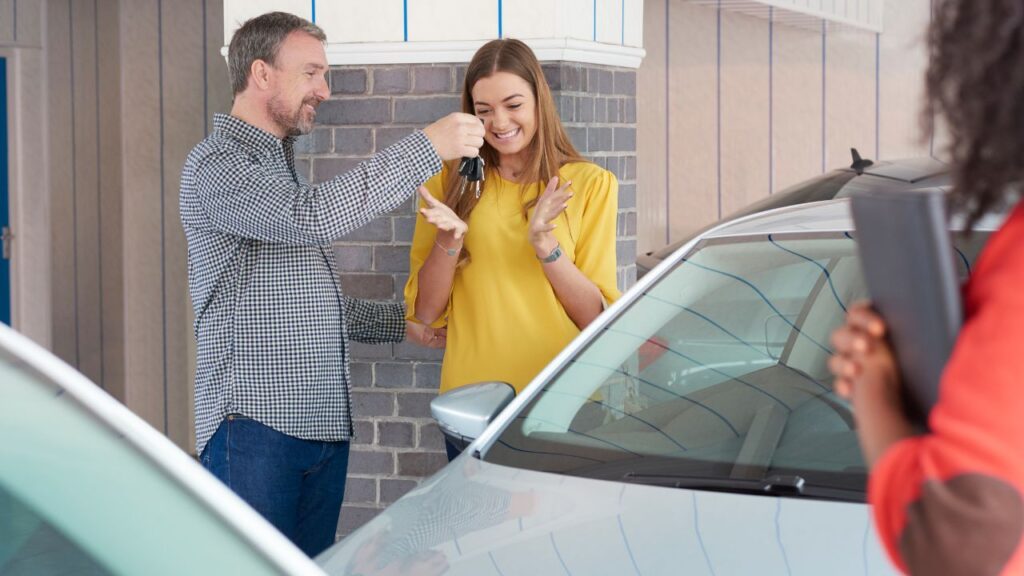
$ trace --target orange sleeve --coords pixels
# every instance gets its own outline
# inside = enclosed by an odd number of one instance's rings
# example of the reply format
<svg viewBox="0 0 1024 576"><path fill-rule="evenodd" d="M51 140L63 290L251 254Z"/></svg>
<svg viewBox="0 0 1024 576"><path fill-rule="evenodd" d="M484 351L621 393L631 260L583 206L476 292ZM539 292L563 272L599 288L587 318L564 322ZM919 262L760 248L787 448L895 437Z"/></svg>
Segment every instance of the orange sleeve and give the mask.
<svg viewBox="0 0 1024 576"><path fill-rule="evenodd" d="M988 243L976 267L965 297L966 320L941 379L939 400L929 416L930 433L896 443L879 460L871 472L868 491L878 532L891 558L903 570L921 574L937 562L946 562L939 550L946 537L962 543L951 547L961 561L965 556L1002 562L984 567L997 567L995 573L1024 573L1024 557L1020 544L1024 521L1024 504L1021 495L1024 484L1024 206L1020 206ZM964 535L979 536L977 550L963 550ZM973 574L980 565L963 566Z"/></svg>

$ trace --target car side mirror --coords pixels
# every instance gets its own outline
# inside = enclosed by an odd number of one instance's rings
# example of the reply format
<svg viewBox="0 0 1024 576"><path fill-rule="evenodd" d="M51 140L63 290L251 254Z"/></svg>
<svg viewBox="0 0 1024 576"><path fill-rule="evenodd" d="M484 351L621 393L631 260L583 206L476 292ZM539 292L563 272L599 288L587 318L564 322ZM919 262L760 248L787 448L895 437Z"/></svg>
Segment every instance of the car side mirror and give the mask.
<svg viewBox="0 0 1024 576"><path fill-rule="evenodd" d="M504 382L481 382L460 387L438 396L431 401L431 413L438 423L439 427L448 440L460 448L464 448L483 433L486 428L494 419L515 397L515 391L512 386Z"/></svg>

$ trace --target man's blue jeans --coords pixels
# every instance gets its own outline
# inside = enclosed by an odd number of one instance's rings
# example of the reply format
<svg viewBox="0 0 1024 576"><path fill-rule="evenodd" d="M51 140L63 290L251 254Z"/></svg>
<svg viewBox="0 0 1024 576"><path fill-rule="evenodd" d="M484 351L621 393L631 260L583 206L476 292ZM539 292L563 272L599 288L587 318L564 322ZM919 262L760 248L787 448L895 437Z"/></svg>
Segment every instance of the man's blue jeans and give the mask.
<svg viewBox="0 0 1024 576"><path fill-rule="evenodd" d="M245 416L229 415L221 423L200 457L201 464L228 486L312 558L334 543L345 486L349 449L348 441L330 442L304 440L288 436Z"/></svg>

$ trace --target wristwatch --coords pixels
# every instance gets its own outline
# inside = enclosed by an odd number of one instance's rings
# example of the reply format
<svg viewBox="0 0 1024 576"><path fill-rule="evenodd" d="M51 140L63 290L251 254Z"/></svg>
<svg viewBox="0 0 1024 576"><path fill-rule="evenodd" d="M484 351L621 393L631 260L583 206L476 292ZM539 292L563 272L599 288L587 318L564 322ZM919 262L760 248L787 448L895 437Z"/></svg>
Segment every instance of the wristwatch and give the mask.
<svg viewBox="0 0 1024 576"><path fill-rule="evenodd" d="M559 243L558 245L556 242L556 246L552 250L546 257L542 258L538 257L541 263L545 264L553 262L557 260L562 254L562 250Z"/></svg>

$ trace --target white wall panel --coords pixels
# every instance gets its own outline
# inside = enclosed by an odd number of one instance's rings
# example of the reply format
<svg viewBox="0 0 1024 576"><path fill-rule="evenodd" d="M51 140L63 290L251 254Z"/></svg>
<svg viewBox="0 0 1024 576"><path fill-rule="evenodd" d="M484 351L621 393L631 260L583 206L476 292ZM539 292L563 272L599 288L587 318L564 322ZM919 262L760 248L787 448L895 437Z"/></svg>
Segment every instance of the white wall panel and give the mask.
<svg viewBox="0 0 1024 576"><path fill-rule="evenodd" d="M551 9L552 5L551 0L503 0L502 5L502 35L505 37L522 39L537 38L551 38L557 36L558 26L557 18Z"/></svg>
<svg viewBox="0 0 1024 576"><path fill-rule="evenodd" d="M408 2L409 41L440 41L453 40L453 33L457 34L457 39L464 40L492 39L498 37L498 14L496 1L466 0L434 0L429 2L419 1Z"/></svg>
<svg viewBox="0 0 1024 576"><path fill-rule="evenodd" d="M596 41L599 42L613 44L621 44L624 35L623 22L623 0L595 0L596 14Z"/></svg>
<svg viewBox="0 0 1024 576"><path fill-rule="evenodd" d="M317 4L317 24L321 26L327 35L329 43L365 42L404 41L404 24L405 14L402 0L374 0L373 2L347 1L321 2Z"/></svg>
<svg viewBox="0 0 1024 576"><path fill-rule="evenodd" d="M224 46L228 45L234 30L247 20L264 13L274 11L281 11L291 13L307 19L312 19L313 2L309 0L224 0ZM333 2L321 2L317 10L322 11L325 4L333 4L340 15L345 11L355 9L359 6L364 6L369 9L373 9L382 2L378 0L371 2L364 2L357 0L340 0Z"/></svg>
<svg viewBox="0 0 1024 576"><path fill-rule="evenodd" d="M891 2L887 7L887 31L880 36L880 56L879 60L880 80L880 123L879 156L889 158L928 155L930 140L922 133L920 117L924 101L924 79L922 72L927 65L927 54L925 42L925 31L930 22L930 11L919 2Z"/></svg>

